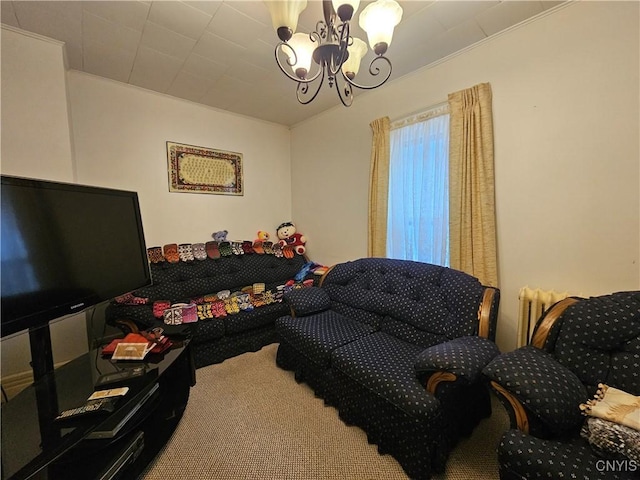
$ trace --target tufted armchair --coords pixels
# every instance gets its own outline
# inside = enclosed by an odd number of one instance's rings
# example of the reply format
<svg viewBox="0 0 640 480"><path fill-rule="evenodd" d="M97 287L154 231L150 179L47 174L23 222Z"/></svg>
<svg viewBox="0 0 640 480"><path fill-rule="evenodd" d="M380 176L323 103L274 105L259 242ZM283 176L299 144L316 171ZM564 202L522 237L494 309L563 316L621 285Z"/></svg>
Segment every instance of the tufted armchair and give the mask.
<svg viewBox="0 0 640 480"><path fill-rule="evenodd" d="M640 432L626 428L626 438L617 433L617 423L596 419L605 427L594 433L592 418L583 415L580 406L593 397L601 383L636 396L640 394L640 291L619 293L586 299L568 298L557 303L539 319L529 345L501 355L492 360L482 371L509 413L512 427L502 437L498 448L501 479L565 478L591 480L640 478ZM640 405L636 414L640 424Z"/></svg>

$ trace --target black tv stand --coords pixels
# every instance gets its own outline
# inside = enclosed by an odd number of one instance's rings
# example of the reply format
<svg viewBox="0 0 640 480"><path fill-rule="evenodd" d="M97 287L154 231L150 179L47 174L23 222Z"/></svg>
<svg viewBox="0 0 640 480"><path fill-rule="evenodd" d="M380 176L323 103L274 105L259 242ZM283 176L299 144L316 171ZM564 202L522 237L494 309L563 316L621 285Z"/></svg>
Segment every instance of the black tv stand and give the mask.
<svg viewBox="0 0 640 480"><path fill-rule="evenodd" d="M52 348L50 329L49 323L42 326L30 328L28 332L31 354L31 365L33 372L34 382L39 380L54 370L54 366Z"/></svg>
<svg viewBox="0 0 640 480"><path fill-rule="evenodd" d="M137 478L170 437L182 416L188 400L190 387L195 384L195 371L189 344L185 343L156 356L149 354L143 363L115 362L100 356L99 352L92 351L45 375L2 406L1 452L2 480L41 479L53 480L73 478L92 479ZM134 377L128 385L130 390L118 403L114 412L106 415L83 418L76 423L60 423L54 419L61 411L82 405L95 389L95 383L101 375L143 365L148 374ZM117 385L99 388L111 388Z"/></svg>

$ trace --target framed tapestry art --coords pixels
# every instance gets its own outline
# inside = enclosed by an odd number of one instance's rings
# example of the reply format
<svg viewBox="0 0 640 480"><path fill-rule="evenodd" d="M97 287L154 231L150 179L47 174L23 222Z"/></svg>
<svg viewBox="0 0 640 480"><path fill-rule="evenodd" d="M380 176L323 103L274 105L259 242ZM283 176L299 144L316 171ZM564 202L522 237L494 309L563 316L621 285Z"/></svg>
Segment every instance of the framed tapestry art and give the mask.
<svg viewBox="0 0 640 480"><path fill-rule="evenodd" d="M169 192L207 193L231 195L243 195L243 180L242 153L224 151L203 147L167 142L167 149L169 180Z"/></svg>

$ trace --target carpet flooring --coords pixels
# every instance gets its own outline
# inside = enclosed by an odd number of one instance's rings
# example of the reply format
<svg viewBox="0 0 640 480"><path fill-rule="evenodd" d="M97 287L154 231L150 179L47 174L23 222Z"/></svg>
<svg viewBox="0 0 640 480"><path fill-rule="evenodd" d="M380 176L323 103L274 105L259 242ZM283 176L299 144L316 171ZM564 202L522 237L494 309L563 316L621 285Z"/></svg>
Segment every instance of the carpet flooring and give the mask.
<svg viewBox="0 0 640 480"><path fill-rule="evenodd" d="M274 362L278 344L272 344L257 352L244 354L227 360L223 363L197 369L197 385L192 388L189 403L182 419L170 440L141 477L145 480L199 479L246 480L250 479L299 480L407 480L407 476L392 456L379 454L375 445L368 444L365 433L357 427L347 426L339 419L337 410L324 404L306 384L297 384L292 373L278 368ZM500 436L508 427L508 418L502 406L495 400L493 417L482 421L470 438L463 439L451 455L446 472L432 478L453 480L498 479L495 449Z"/></svg>

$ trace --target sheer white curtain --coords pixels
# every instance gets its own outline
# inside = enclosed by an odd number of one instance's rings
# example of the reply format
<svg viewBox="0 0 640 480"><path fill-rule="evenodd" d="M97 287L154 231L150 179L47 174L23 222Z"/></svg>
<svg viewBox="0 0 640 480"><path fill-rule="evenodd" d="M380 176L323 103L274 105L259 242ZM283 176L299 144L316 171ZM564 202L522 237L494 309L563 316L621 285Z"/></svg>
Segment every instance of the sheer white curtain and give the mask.
<svg viewBox="0 0 640 480"><path fill-rule="evenodd" d="M390 131L390 154L387 234L387 257L392 258L413 260L447 266L449 265L449 202L448 183L449 117L447 107L421 118L403 120L400 126Z"/></svg>

